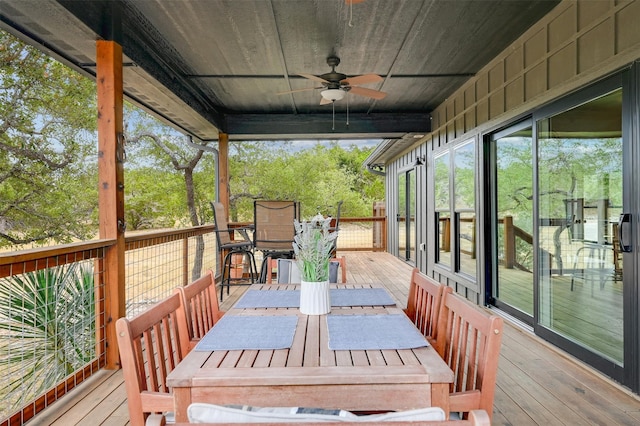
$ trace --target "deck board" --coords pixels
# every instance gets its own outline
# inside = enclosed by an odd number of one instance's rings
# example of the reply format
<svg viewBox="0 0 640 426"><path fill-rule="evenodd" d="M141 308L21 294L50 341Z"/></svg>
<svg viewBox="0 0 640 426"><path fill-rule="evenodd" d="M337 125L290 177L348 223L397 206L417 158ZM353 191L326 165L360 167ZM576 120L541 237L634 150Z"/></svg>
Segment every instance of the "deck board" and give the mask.
<svg viewBox="0 0 640 426"><path fill-rule="evenodd" d="M612 382L568 355L560 352L526 330L506 321L500 360L494 408L493 425L577 425L581 424L626 425L640 424L640 398ZM37 416L29 425L89 425L128 426L128 415L122 375L120 371L102 371ZM348 252L340 254L347 257L347 283L362 283L377 282L384 283L400 307L406 306L411 267L387 253L367 252ZM225 311L243 294L247 287L233 287L221 307Z"/></svg>

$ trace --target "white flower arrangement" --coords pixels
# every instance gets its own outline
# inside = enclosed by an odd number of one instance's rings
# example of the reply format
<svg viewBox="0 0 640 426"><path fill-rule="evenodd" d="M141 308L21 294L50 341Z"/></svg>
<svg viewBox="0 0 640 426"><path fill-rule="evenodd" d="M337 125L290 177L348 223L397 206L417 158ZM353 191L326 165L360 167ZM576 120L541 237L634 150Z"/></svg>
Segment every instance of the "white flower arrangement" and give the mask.
<svg viewBox="0 0 640 426"><path fill-rule="evenodd" d="M300 271L302 280L310 282L320 282L329 280L329 265L332 251L338 232L330 232L331 217L325 219L322 215L318 214L309 221L304 221L300 222L294 220L295 230L296 234L294 238L293 246L296 262Z"/></svg>

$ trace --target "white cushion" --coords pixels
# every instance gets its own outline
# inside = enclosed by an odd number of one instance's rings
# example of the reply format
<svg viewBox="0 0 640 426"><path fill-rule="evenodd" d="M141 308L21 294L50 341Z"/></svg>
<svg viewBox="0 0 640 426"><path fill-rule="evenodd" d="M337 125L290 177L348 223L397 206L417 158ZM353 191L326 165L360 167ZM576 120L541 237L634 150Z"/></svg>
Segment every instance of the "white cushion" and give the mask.
<svg viewBox="0 0 640 426"><path fill-rule="evenodd" d="M364 422L407 421L438 421L447 420L444 411L438 407L434 407L404 411L360 416L355 415L347 411L341 410L304 409L297 407L246 407L239 408L200 403L193 403L188 408L188 418L191 423L274 423L279 422L283 423L308 422Z"/></svg>
<svg viewBox="0 0 640 426"><path fill-rule="evenodd" d="M330 410L338 414L322 414L306 412L308 409L299 409L299 407L265 407L263 408L247 406L240 408L201 403L193 403L188 408L187 412L190 423L274 423L279 422L284 423L307 422L333 422L346 421L348 417L356 418L357 416L347 411L339 410ZM329 410L318 410L322 412Z"/></svg>
<svg viewBox="0 0 640 426"><path fill-rule="evenodd" d="M362 416L358 416L357 421L379 422L392 421L442 421L446 420L445 412L439 407L431 407L426 408L403 411L369 415Z"/></svg>

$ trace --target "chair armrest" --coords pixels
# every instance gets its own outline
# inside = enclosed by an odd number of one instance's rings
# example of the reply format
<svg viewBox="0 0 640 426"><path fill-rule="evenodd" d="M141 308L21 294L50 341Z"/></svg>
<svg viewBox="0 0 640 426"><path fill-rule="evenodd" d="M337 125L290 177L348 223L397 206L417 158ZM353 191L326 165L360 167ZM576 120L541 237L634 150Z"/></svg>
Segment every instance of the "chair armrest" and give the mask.
<svg viewBox="0 0 640 426"><path fill-rule="evenodd" d="M147 418L146 423L145 421L145 426L165 426L166 424L166 420L163 414L150 414Z"/></svg>
<svg viewBox="0 0 640 426"><path fill-rule="evenodd" d="M491 426L491 420L486 410L473 410L469 412L469 421L475 426Z"/></svg>
<svg viewBox="0 0 640 426"><path fill-rule="evenodd" d="M236 227L229 227L229 231L231 232L238 231L246 241L252 241L249 237L247 232L250 231L254 231L256 226L252 225L244 225L246 226Z"/></svg>

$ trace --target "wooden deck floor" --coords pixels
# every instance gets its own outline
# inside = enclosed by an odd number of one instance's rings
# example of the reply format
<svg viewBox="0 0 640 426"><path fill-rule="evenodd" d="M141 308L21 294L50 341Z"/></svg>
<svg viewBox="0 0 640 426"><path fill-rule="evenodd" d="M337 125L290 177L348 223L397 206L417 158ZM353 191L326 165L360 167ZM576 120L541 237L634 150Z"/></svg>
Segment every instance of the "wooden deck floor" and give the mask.
<svg viewBox="0 0 640 426"><path fill-rule="evenodd" d="M494 425L640 425L640 399L567 355L560 353L530 333L507 321L502 345L494 410ZM79 425L128 425L128 415L123 377L120 371L101 371L100 373L33 419L28 425L58 425L62 426ZM387 253L347 252L348 282L383 282L401 307L406 305L411 268ZM233 287L230 296L225 298L222 308L226 309L245 291L246 287Z"/></svg>

